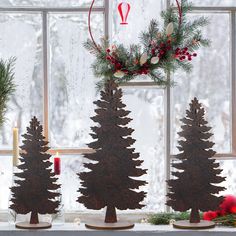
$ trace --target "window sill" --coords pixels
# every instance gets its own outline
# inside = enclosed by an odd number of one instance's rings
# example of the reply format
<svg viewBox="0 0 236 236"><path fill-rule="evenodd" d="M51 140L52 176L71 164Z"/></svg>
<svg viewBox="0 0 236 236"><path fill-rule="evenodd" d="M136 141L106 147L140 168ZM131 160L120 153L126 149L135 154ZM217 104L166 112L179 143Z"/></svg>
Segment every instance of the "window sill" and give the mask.
<svg viewBox="0 0 236 236"><path fill-rule="evenodd" d="M168 225L155 226L147 224L136 224L134 228L129 230L119 231L98 231L92 230L85 228L84 224L78 225L74 223L67 223L61 226L53 226L51 229L34 231L33 235L38 236L78 236L76 235L85 236L94 236L92 235L101 236L129 236L127 235L134 236L152 236L156 235L161 236L204 236L213 236L211 235L218 236L225 236L232 235L232 236L236 234L236 228L221 227L217 227L213 229L204 230L196 231L183 230L173 229L173 227ZM26 230L22 230L16 229L14 225L10 225L7 223L0 223L0 236L16 236L14 235L28 236L32 235L32 231Z"/></svg>

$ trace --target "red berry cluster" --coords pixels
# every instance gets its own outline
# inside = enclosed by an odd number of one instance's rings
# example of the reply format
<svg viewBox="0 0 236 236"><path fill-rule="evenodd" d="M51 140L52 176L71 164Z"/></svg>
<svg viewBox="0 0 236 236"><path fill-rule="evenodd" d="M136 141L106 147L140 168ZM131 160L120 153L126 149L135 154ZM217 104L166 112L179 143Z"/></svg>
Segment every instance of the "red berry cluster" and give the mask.
<svg viewBox="0 0 236 236"><path fill-rule="evenodd" d="M149 73L149 67L147 63L146 63L142 66L143 67L136 72L136 73L141 75L144 74L145 75Z"/></svg>
<svg viewBox="0 0 236 236"><path fill-rule="evenodd" d="M152 45L154 46L151 50L152 56L154 56L158 55L159 58L163 57L166 53L168 51L172 49L171 44L171 40L168 40L167 43L160 43L160 45Z"/></svg>
<svg viewBox="0 0 236 236"><path fill-rule="evenodd" d="M109 61L110 61L111 64L113 64L116 70L120 70L122 68L122 64L114 57L116 56L114 52L112 52L112 54L110 49L108 49L106 50L107 54L107 57L105 58Z"/></svg>
<svg viewBox="0 0 236 236"><path fill-rule="evenodd" d="M177 58L181 61L186 60L184 59L188 59L190 62L192 59L192 57L196 57L197 55L197 53L191 53L193 54L189 53L189 52L187 47L186 47L183 49L177 48L175 51L175 58Z"/></svg>

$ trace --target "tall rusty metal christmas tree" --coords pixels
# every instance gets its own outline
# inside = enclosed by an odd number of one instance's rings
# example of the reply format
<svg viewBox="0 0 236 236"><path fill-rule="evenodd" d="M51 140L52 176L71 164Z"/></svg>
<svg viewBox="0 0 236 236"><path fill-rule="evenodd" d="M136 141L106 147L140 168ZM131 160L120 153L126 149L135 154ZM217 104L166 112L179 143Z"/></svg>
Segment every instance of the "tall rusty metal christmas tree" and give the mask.
<svg viewBox="0 0 236 236"><path fill-rule="evenodd" d="M90 170L79 174L82 186L78 191L82 194L78 199L78 203L83 203L89 209L99 210L107 206L105 221L99 222L94 222L86 224L87 227L99 229L117 229L134 227L133 225L125 222L117 222L116 209L122 210L131 209L141 209L144 205L141 204L146 194L142 191L138 192L134 190L146 184L147 182L135 179L143 175L147 172L140 167L144 161L139 160L139 154L134 152L134 148L129 147L134 144L135 140L130 136L134 130L125 126L133 119L127 117L130 112L124 109L126 106L122 102L122 90L118 88L114 80L110 79L106 83L104 91L101 91L101 99L93 103L99 107L95 110L96 116L90 118L100 126L92 127L92 138L96 140L87 146L95 150L95 153L84 155L93 162L83 165Z"/></svg>
<svg viewBox="0 0 236 236"><path fill-rule="evenodd" d="M31 121L26 134L21 136L24 137L23 144L21 147L22 151L21 158L20 157L21 164L17 166L20 172L14 173L16 178L15 182L15 186L11 188L12 194L11 204L10 208L16 211L17 214L26 214L31 212L30 222L20 222L16 224L16 228L30 228L32 229L47 228L51 227L51 224L43 222L39 222L38 214L52 214L57 213L57 209L60 203L54 199L60 195L56 191L60 186L56 182L55 175L50 168L52 164L49 159L52 155L45 153L49 150L48 143L42 134L43 128L35 116Z"/></svg>
<svg viewBox="0 0 236 236"><path fill-rule="evenodd" d="M178 133L181 138L178 148L180 152L176 157L177 158L177 162L171 165L179 171L172 172L172 175L177 178L168 181L169 191L167 205L171 206L174 210L183 212L191 209L190 222L181 221L174 223L174 226L180 228L205 228L214 227L214 222L200 221L199 211L216 210L223 199L224 198L215 195L226 188L217 186L226 179L220 176L221 170L213 157L215 153L212 148L214 143L208 140L213 135L209 132L212 128L206 125L209 123L203 118L205 113L204 109L195 97L190 104L190 109L186 111L186 117L181 120L183 122L182 131Z"/></svg>

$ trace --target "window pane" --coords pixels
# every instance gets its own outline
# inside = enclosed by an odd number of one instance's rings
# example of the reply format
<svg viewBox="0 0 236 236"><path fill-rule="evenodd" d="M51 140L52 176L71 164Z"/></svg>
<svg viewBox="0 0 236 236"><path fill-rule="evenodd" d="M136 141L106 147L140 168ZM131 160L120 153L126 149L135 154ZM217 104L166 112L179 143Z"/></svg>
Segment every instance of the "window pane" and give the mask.
<svg viewBox="0 0 236 236"><path fill-rule="evenodd" d="M226 181L222 184L226 189L225 191L220 193L222 195L227 195L231 194L232 195L236 195L236 176L235 174L236 162L235 160L231 161L232 160L228 160L224 161L220 161L221 168L223 169L222 176L226 177Z"/></svg>
<svg viewBox="0 0 236 236"><path fill-rule="evenodd" d="M142 178L148 181L148 185L142 188L148 192L145 202L146 206L143 210L146 211L164 211L165 197L164 148L164 107L163 96L164 92L162 90L154 89L131 89L126 88L124 91L124 101L127 105L127 109L132 111L130 115L133 120L130 125L135 129L133 136L136 140L134 146L137 152L140 152L140 156L144 161L143 168L148 169L148 174ZM62 174L61 178L62 182L62 189L64 196L65 208L69 211L73 211L77 210L82 211L88 211L83 205L76 202L78 195L77 190L79 189L80 183L78 176L75 174L85 170L82 164L88 161L84 156L77 155L75 156L64 156L62 159Z"/></svg>
<svg viewBox="0 0 236 236"><path fill-rule="evenodd" d="M205 1L199 0L191 0L190 3L191 1L194 5L195 6L236 6L236 1L234 0L203 0Z"/></svg>
<svg viewBox="0 0 236 236"><path fill-rule="evenodd" d="M113 0L112 3L112 42L116 44L123 44L128 47L131 43L132 44L140 43L139 35L140 37L141 32L148 30L149 23L152 19L156 19L159 23L161 30L162 24L160 14L163 9L165 5L163 0L148 0L150 1L143 0L139 0L137 3L137 0L129 0L131 7L127 22L128 22L128 25L120 25L121 19L118 10L118 5L121 1L117 0ZM139 81L143 81L152 80L147 76L139 76L134 79Z"/></svg>
<svg viewBox="0 0 236 236"><path fill-rule="evenodd" d="M228 160L222 161L222 160L220 161L216 161L220 164L220 168L224 171L221 174L222 177L226 177L226 180L218 185L224 187L226 188L226 190L219 193L220 196L231 195L236 195L236 174L235 176L236 161L234 160ZM179 163L179 161L175 159L173 159L171 164L175 163ZM173 172L179 171L172 167L171 166L171 171L175 171ZM172 175L171 178L175 179L177 178Z"/></svg>
<svg viewBox="0 0 236 236"><path fill-rule="evenodd" d="M193 59L193 66L194 68L191 74L187 74L180 71L172 76L177 84L172 90L172 143L172 154L177 152L176 148L178 137L177 133L180 129L180 119L185 115L185 111L188 107L189 102L196 96L204 106L206 110L206 117L209 122L209 125L213 127L212 131L214 134L213 140L216 144L213 148L219 153L229 153L231 150L231 134L230 129L231 117L230 108L231 104L230 67L231 66L230 59L230 16L227 14L213 13L215 14L205 14L210 20L210 25L203 30L203 34L207 36L212 42L211 47L207 48L201 48L198 53L198 57Z"/></svg>
<svg viewBox="0 0 236 236"><path fill-rule="evenodd" d="M90 119L94 111L93 102L95 99L96 91L95 84L97 81L94 77L91 68L91 64L94 60L94 56L90 54L82 45L88 39L87 14L49 14L50 36L49 35L50 46L50 119L50 132L51 144L53 147L68 148L74 147L79 148L83 147L91 140L89 135L90 127L92 123ZM103 30L104 26L102 14L93 14L91 22L95 39L99 40L104 35Z"/></svg>
<svg viewBox="0 0 236 236"><path fill-rule="evenodd" d="M124 88L124 101L127 106L127 109L131 111L130 116L133 120L129 125L135 130L132 137L136 139L134 146L140 154L140 158L144 161L143 168L148 169L148 174L141 178L147 180L148 185L142 188L148 192L145 202L146 206L143 210L148 211L164 211L165 201L165 188L164 143L164 91L160 89L149 88L145 89L139 88Z"/></svg>
<svg viewBox="0 0 236 236"><path fill-rule="evenodd" d="M0 180L1 178L0 185L0 190L1 188L0 195L0 210L7 210L8 208L8 201L10 192L9 187L11 186L12 182L12 160L10 156L0 156L0 164L1 162L0 169Z"/></svg>
<svg viewBox="0 0 236 236"><path fill-rule="evenodd" d="M91 0L1 0L0 2L0 6L2 7L17 6L21 6L34 7L38 6L47 7L86 7L90 6L91 2ZM104 0L96 0L94 6L101 6L104 4Z"/></svg>
<svg viewBox="0 0 236 236"><path fill-rule="evenodd" d="M121 43L126 45L130 45L132 43L139 43L139 36L142 31L147 29L151 20L152 19L157 19L160 23L160 14L164 7L164 1L160 0L148 0L150 1L142 0L129 0L131 7L127 22L128 22L128 25L120 25L121 19L117 7L121 1L117 0L112 1L113 6L112 17L112 39L114 42Z"/></svg>
<svg viewBox="0 0 236 236"><path fill-rule="evenodd" d="M0 145L2 149L11 148L12 144L12 129L14 121L17 121L20 129L20 133L25 132L25 129L31 117L35 115L42 121L43 117L43 84L42 61L42 29L41 27L42 23L40 14L26 14L0 13L0 58L7 59L13 56L17 57L15 69L15 82L17 86L16 92L10 102L6 117L6 121L0 133Z"/></svg>
<svg viewBox="0 0 236 236"><path fill-rule="evenodd" d="M127 109L132 111L129 116L134 119L129 125L135 129L133 136L137 141L134 145L137 152L140 152L141 157L144 161L143 168L148 169L148 174L140 178L148 180L148 185L143 188L144 190L148 192L147 197L145 200L146 207L141 210L148 211L164 211L165 197L164 153L164 118L163 91L156 89L134 89L126 88L124 91L124 101L127 105ZM62 162L62 183L64 196L65 206L66 210L88 210L81 204L75 203L78 196L77 191L80 185L79 179L76 173L84 171L83 162L89 161L82 156L64 156Z"/></svg>

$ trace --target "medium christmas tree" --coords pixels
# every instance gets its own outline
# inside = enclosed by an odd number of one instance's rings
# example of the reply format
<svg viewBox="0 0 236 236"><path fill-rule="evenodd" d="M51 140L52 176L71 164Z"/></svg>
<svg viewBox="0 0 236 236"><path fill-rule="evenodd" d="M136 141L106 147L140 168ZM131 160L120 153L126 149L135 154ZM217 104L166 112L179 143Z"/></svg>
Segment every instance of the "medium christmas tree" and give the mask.
<svg viewBox="0 0 236 236"><path fill-rule="evenodd" d="M43 135L42 136L43 128L35 116L31 121L26 134L22 135L25 139L21 148L23 152L20 159L21 163L17 168L22 172L14 173L14 174L17 179L15 182L16 186L12 187L12 200L11 198L12 205L9 207L14 210L19 214L26 214L31 212L30 225L25 223L16 225L20 228L35 228L40 227L39 224L38 214L52 214L57 213L57 209L60 203L54 199L60 195L54 191L61 187L55 183L57 179L50 168L52 164L49 160L52 155L45 153L49 150L48 143ZM46 227L44 228L51 227L44 223L41 228ZM33 226L37 224L37 227Z"/></svg>
<svg viewBox="0 0 236 236"><path fill-rule="evenodd" d="M136 141L130 137L130 136L134 130L125 126L133 119L128 118L129 111L124 110L125 106L122 102L122 90L118 88L116 83L111 79L106 82L104 91L101 91L101 99L93 103L99 107L95 110L96 116L90 118L100 126L96 127L92 127L92 138L97 140L87 145L96 151L95 153L85 155L85 157L93 162L83 165L91 171L80 173L79 176L82 182L79 191L82 195L78 198L78 202L82 203L89 209L93 209L98 210L107 207L105 221L105 223L113 223L117 222L116 212L116 208L121 210L132 209L141 209L144 205L141 204L146 194L146 193L142 191L138 192L134 190L146 184L145 181L134 179L145 174L147 172L139 166L144 162L139 159L139 154L134 152L134 148L129 148Z"/></svg>
<svg viewBox="0 0 236 236"><path fill-rule="evenodd" d="M183 122L182 131L178 133L182 139L178 142L180 146L178 148L180 152L176 157L178 161L171 165L179 171L171 173L177 178L168 181L169 188L170 192L167 196L169 197L167 204L177 211L187 211L191 208L190 223L200 223L199 209L201 211L213 210L217 209L223 198L214 195L225 189L224 187L216 186L226 179L220 176L221 170L213 157L215 153L212 148L214 143L208 140L213 135L209 132L212 128L206 125L209 123L204 119L205 110L195 97L190 104L190 109L186 111L186 117L181 120Z"/></svg>

